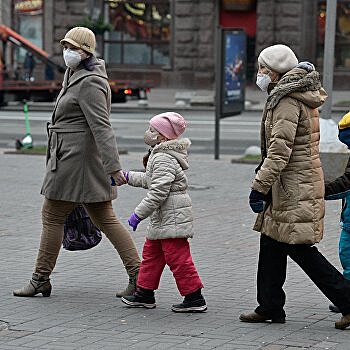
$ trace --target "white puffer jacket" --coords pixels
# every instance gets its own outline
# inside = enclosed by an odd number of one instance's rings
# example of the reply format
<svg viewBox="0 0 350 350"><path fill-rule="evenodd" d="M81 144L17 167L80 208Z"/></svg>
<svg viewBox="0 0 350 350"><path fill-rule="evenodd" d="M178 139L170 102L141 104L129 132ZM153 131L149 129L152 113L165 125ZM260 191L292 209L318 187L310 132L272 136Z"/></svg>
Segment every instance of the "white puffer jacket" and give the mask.
<svg viewBox="0 0 350 350"><path fill-rule="evenodd" d="M128 184L132 186L146 188L149 190L146 196L135 209L135 213L140 219L144 219L150 215L150 220L147 230L147 239L185 238L193 237L193 216L191 200L187 192L188 183L184 170L188 169L188 156L187 151L191 143L189 139L185 138L163 142L155 146L150 154L145 173L130 171Z"/></svg>

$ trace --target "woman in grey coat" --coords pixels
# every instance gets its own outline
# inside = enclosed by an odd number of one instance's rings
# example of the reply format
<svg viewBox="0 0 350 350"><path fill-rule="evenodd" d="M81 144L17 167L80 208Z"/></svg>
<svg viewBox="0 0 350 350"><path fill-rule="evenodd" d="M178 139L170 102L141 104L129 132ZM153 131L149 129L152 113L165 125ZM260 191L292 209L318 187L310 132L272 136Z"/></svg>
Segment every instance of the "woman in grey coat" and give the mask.
<svg viewBox="0 0 350 350"><path fill-rule="evenodd" d="M114 213L111 201L117 197L117 189L110 184L110 177L114 178L117 186L126 182L121 169L115 136L109 120L111 93L103 60L96 59L93 54L96 45L95 34L85 27L76 27L68 31L61 43L64 47L63 56L67 66L62 89L57 100L48 129L49 137L46 164L46 173L41 191L45 198L42 210L42 235L34 273L28 285L14 292L14 296L33 296L40 293L44 296L50 296L52 289L49 277L55 266L63 239L65 219L77 205L83 204L93 222L106 235L118 252L129 276L129 284L125 290L117 293L117 297L134 293L140 261L134 242L129 232L119 221Z"/></svg>

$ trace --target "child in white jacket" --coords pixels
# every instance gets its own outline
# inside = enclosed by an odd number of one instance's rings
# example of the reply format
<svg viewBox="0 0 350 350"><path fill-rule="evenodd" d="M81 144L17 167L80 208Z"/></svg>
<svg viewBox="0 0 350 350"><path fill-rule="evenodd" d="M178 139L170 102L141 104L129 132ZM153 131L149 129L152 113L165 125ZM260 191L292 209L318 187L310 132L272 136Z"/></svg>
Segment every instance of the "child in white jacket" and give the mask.
<svg viewBox="0 0 350 350"><path fill-rule="evenodd" d="M184 298L183 302L172 306L172 312L203 312L207 310L206 302L201 293L203 285L192 260L188 238L193 237L193 217L191 200L187 192L188 183L184 170L188 169L188 157L187 150L190 145L190 140L186 138L177 138L185 131L186 125L185 119L179 114L172 112L167 112L154 116L150 121L150 125L144 136L145 143L152 147L145 162L146 172L124 172L129 185L148 189L147 195L135 209L128 221L134 232L141 220L150 217L147 233L146 241L143 248L143 257L137 281L137 290L133 295L122 297L122 301L130 307L136 307L155 308L154 290L158 289L161 275L166 264L170 267L180 293Z"/></svg>

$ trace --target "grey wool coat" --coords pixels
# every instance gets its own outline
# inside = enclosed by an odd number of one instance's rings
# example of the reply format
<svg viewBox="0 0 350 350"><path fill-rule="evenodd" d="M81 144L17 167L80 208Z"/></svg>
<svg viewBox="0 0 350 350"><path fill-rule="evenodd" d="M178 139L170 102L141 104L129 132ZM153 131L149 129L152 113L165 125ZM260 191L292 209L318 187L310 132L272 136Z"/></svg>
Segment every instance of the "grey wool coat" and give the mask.
<svg viewBox="0 0 350 350"><path fill-rule="evenodd" d="M319 154L319 141L320 137L318 108L322 105L327 96L321 85L319 74L315 71L308 73L304 70L299 68L295 68L285 74L270 93L263 114L261 129L261 152L263 159L262 164L256 175L252 185L253 189L266 194L270 191L272 197L272 201L265 211L259 214L254 229L280 242L291 244L313 244L319 242L323 236L324 202L324 181Z"/></svg>
<svg viewBox="0 0 350 350"><path fill-rule="evenodd" d="M58 97L52 116L51 121L48 125L48 145L46 161L46 172L41 191L44 196L49 199L85 203L99 202L111 200L117 197L116 187L110 186L110 174L121 169L115 135L109 120L111 97L111 93L105 68L104 61L93 57L94 71L86 70L81 64L75 72L68 68L65 73L62 89Z"/></svg>
<svg viewBox="0 0 350 350"><path fill-rule="evenodd" d="M148 192L146 196L135 209L135 213L141 219L151 216L147 229L147 239L187 238L193 237L193 221L192 202L187 192L188 182L184 170L188 169L188 160L187 151L190 145L190 140L186 138L163 142L157 145L153 148L148 161L145 173L130 171L128 184L132 186L147 188Z"/></svg>

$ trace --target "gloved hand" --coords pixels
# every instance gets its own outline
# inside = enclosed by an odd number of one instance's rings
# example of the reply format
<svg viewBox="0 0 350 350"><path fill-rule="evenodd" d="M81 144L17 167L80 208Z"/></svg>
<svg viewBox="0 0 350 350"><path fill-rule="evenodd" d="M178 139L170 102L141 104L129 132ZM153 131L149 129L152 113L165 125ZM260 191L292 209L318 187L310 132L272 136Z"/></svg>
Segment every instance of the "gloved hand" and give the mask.
<svg viewBox="0 0 350 350"><path fill-rule="evenodd" d="M114 173L110 176L111 180L111 186L120 186L127 183L127 181L124 175L122 170L120 170Z"/></svg>
<svg viewBox="0 0 350 350"><path fill-rule="evenodd" d="M268 200L267 196L264 194L260 192L255 190L251 190L251 192L249 196L249 204L251 208L254 213L259 213L263 211L265 207L265 205Z"/></svg>
<svg viewBox="0 0 350 350"><path fill-rule="evenodd" d="M136 231L137 227L141 221L141 219L134 213L133 213L128 220L128 224L133 228L133 231Z"/></svg>
<svg viewBox="0 0 350 350"><path fill-rule="evenodd" d="M127 183L128 183L129 179L129 171L122 170L124 177L125 178Z"/></svg>
<svg viewBox="0 0 350 350"><path fill-rule="evenodd" d="M305 70L309 73L315 70L315 66L311 63L307 61L302 61L301 63L300 61L296 67L301 68Z"/></svg>

